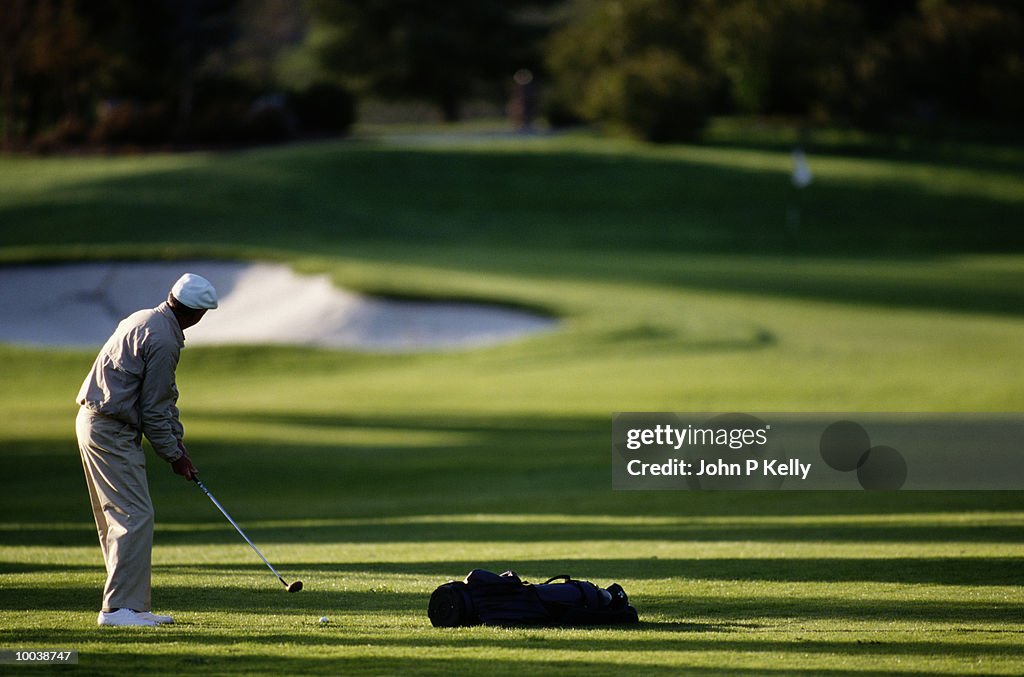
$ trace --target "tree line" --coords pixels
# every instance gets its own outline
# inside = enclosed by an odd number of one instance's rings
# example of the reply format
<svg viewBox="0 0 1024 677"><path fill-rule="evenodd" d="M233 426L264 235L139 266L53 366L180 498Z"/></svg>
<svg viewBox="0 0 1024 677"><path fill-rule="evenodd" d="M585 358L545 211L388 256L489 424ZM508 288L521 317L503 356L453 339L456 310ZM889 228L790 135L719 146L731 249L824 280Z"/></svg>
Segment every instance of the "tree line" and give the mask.
<svg viewBox="0 0 1024 677"><path fill-rule="evenodd" d="M1024 11L1020 3L1007 1L911 0L598 0L578 4L573 19L554 33L548 46L547 59L559 97L568 111L589 120L602 120L656 141L695 137L710 113L732 113L791 116L812 123L842 124L868 129L917 128L960 122L1019 125L1024 109Z"/></svg>
<svg viewBox="0 0 1024 677"><path fill-rule="evenodd" d="M79 144L142 144L241 143L345 131L355 119L357 101L363 97L421 100L435 105L445 120L456 120L468 99L502 100L527 85L551 124L590 122L657 142L696 139L712 114L783 116L815 124L849 125L867 129L918 129L961 123L1018 126L1024 114L1024 8L1014 0L398 0L3 0L0 4L0 132L5 146L44 149Z"/></svg>

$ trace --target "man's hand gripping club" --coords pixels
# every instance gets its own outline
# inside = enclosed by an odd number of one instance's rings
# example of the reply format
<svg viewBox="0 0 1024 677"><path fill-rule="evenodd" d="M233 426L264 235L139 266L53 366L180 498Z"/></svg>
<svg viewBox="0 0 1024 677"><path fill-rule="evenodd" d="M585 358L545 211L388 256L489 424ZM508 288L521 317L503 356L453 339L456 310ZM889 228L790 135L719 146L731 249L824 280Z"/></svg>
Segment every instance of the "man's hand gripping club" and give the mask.
<svg viewBox="0 0 1024 677"><path fill-rule="evenodd" d="M190 481L194 480L198 472L191 459L183 443L179 441L178 445L183 454L176 460L171 462L171 466L174 473L179 475Z"/></svg>

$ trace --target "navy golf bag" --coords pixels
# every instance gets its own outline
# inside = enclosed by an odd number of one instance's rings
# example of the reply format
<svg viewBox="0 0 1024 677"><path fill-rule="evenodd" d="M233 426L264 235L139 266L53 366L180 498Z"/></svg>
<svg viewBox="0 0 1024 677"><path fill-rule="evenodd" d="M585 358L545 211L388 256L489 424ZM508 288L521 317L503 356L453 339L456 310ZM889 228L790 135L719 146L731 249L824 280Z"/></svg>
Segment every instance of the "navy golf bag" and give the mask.
<svg viewBox="0 0 1024 677"><path fill-rule="evenodd" d="M584 625L606 625L638 623L638 615L621 586L614 584L604 589L590 582L576 580L567 575L556 576L536 585L521 580L515 572L507 571L499 575L482 569L475 569L468 574L464 581L451 581L438 587L431 596L428 606L428 615L434 627L452 627L484 624L490 626L555 625L575 626Z"/></svg>

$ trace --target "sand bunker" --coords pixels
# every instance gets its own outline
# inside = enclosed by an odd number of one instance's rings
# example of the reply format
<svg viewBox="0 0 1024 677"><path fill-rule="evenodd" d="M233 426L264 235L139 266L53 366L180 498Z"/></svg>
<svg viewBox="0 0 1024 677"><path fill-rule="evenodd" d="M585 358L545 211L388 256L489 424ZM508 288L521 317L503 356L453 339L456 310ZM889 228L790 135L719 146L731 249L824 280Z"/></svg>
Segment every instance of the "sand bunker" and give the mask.
<svg viewBox="0 0 1024 677"><path fill-rule="evenodd" d="M187 345L236 344L284 344L395 352L470 348L495 344L556 328L553 319L501 307L466 303L406 301L368 297L340 290L325 276L302 276L283 265L263 263L183 261L152 263L95 263L0 267L0 342L59 347L93 347L102 345L120 319L139 309L154 307L164 300L171 285L185 271L208 277L219 292L220 307L186 332Z"/></svg>

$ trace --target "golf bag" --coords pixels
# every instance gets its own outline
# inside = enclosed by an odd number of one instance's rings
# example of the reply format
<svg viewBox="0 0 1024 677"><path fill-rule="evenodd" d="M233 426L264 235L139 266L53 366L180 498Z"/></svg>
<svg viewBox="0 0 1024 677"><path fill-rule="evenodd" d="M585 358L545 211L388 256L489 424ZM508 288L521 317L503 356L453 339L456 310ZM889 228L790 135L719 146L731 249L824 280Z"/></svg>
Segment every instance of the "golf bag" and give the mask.
<svg viewBox="0 0 1024 677"><path fill-rule="evenodd" d="M499 575L482 569L473 569L462 582L452 581L438 587L431 596L428 607L428 615L434 627L452 627L484 624L491 626L554 625L605 625L638 623L638 615L621 586L614 584L603 590L591 582L575 580L567 575L556 576L536 585L521 580L515 572L507 571Z"/></svg>

